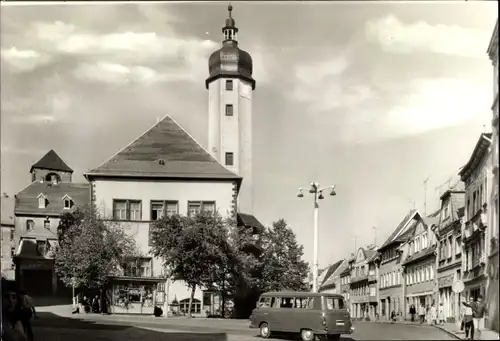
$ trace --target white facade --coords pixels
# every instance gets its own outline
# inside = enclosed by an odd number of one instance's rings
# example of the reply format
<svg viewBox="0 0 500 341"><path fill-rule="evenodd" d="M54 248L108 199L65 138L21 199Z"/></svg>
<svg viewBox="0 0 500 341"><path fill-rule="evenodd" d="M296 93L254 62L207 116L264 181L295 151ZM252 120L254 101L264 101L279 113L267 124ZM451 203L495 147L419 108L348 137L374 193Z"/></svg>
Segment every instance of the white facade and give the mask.
<svg viewBox="0 0 500 341"><path fill-rule="evenodd" d="M208 150L214 158L231 171L243 178L238 198L238 211L251 214L253 210L252 161L252 85L247 81L237 78L226 78L222 77L211 82L208 86L209 95L208 142ZM228 163L228 153L232 153L232 164Z"/></svg>
<svg viewBox="0 0 500 341"><path fill-rule="evenodd" d="M179 180L151 180L145 179L125 180L111 179L91 179L95 207L101 216L105 218L115 217L113 210L117 200L128 200L140 203L140 213L132 220L123 220L118 222L126 232L134 236L138 247L145 258L151 258L145 277L159 278L164 276L164 270L161 260L149 255L150 248L149 241L149 226L153 222L152 211L152 202L158 201L177 202L177 214L188 215L188 202L215 202L215 208L223 217L230 215L235 185L232 181L226 180L195 181ZM164 282L165 292L163 299L165 312L170 311L170 304L174 299L180 302L190 297L191 291L183 281L174 282L168 280ZM194 298L199 301L201 315L208 307L203 307L203 288L197 288ZM113 312L120 312L119 307L113 306Z"/></svg>

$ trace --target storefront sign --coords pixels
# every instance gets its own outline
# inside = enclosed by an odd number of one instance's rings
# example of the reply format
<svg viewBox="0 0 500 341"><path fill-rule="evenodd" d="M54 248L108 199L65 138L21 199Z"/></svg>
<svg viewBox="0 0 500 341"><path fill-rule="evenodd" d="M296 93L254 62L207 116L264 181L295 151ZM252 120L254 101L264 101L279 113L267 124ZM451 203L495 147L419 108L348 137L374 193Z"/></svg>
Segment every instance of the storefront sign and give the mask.
<svg viewBox="0 0 500 341"><path fill-rule="evenodd" d="M438 279L438 286L439 288L450 287L453 285L454 275L455 274L449 274L451 275L444 276Z"/></svg>

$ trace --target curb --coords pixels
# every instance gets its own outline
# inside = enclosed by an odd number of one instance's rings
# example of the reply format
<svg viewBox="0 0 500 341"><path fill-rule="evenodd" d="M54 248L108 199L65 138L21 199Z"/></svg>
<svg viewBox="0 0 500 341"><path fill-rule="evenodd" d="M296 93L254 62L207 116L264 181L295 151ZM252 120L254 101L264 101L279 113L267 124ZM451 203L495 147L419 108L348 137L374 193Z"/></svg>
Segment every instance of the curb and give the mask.
<svg viewBox="0 0 500 341"><path fill-rule="evenodd" d="M432 326L434 327L441 330L445 332L449 335L453 337L458 340L460 340L464 339L453 332L450 331L440 326L436 325Z"/></svg>

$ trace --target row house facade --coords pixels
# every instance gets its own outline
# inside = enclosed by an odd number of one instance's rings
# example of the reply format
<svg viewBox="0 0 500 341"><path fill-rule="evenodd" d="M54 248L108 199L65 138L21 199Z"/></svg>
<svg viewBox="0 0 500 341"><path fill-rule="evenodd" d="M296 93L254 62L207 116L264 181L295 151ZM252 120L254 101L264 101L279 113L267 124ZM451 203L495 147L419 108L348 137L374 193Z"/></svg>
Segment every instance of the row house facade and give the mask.
<svg viewBox="0 0 500 341"><path fill-rule="evenodd" d="M453 283L462 279L462 247L461 224L464 212L465 193L460 183L458 187L446 191L440 196L441 204L441 210L440 219L433 229L438 239L438 247L436 261L438 294L436 303L438 306L442 304L445 319L449 322L454 322L459 318L461 310L460 302L462 298L461 293L454 293L452 289Z"/></svg>
<svg viewBox="0 0 500 341"><path fill-rule="evenodd" d="M347 265L347 259L345 259L335 263L328 268L324 277L322 281L318 282L322 284L319 287L319 292L322 292L336 294L341 294L340 287L341 286L340 281L340 273L346 269Z"/></svg>
<svg viewBox="0 0 500 341"><path fill-rule="evenodd" d="M340 279L340 293L344 298L347 308L348 306L351 311L350 305L351 306L350 284L351 282L351 266L352 258L354 257L349 257L346 262L347 264L343 270L339 275Z"/></svg>
<svg viewBox="0 0 500 341"><path fill-rule="evenodd" d="M381 319L389 320L393 311L400 317L405 310L404 303L404 293L402 273L403 269L402 266L403 256L401 246L411 238L411 232L410 228L414 220L418 215L418 210L411 210L402 220L397 227L385 242L378 250L378 254L377 258L379 270L378 279L378 286L379 290L378 295L378 314Z"/></svg>
<svg viewBox="0 0 500 341"><path fill-rule="evenodd" d="M359 248L351 263L350 285L351 307L351 317L357 319L369 318L370 314L372 319L375 315L376 299L376 283L369 281L369 262L373 261L374 257L377 252L374 246L371 248ZM373 281L373 276L371 278Z"/></svg>
<svg viewBox="0 0 500 341"><path fill-rule="evenodd" d="M51 150L32 166L30 172L31 183L15 195L14 214L15 229L13 239L15 247L14 257L15 269L15 277L20 286L35 296L68 295L70 291L57 277L54 264L55 249L58 241L57 232L61 214L71 211L78 207L83 207L90 204L90 187L88 183L77 183L72 181L73 170L64 162L54 150Z"/></svg>
<svg viewBox="0 0 500 341"><path fill-rule="evenodd" d="M499 67L498 34L498 21L497 19L487 52L493 65L493 83L492 124L492 142L490 148L490 161L493 176L491 190L488 207L490 207L489 212L488 222L491 232L489 241L490 245L488 279L488 290L487 294L489 307L488 308L490 312L494 312L489 321L488 327L498 332L500 331L499 303L500 299L499 292L499 231L500 224L499 205L499 195L498 191L499 185L499 81L498 77Z"/></svg>
<svg viewBox="0 0 500 341"><path fill-rule="evenodd" d="M491 183L491 168L488 161L488 150L491 144L491 134L482 133L468 162L462 169L459 174L465 185L465 213L462 228L462 242L463 246L462 267L462 275L465 286L464 295L476 298L480 295L486 295L487 277L487 257L489 249L489 231L487 221L488 204L487 195L490 191Z"/></svg>
<svg viewBox="0 0 500 341"><path fill-rule="evenodd" d="M409 308L412 304L417 308L422 305L425 307L430 306L435 300L435 263L437 243L432 227L439 219L439 211L438 211L425 218L417 214L414 218L408 231L410 238L401 246L403 258L402 266L403 270L403 282L405 301L403 318L409 318Z"/></svg>

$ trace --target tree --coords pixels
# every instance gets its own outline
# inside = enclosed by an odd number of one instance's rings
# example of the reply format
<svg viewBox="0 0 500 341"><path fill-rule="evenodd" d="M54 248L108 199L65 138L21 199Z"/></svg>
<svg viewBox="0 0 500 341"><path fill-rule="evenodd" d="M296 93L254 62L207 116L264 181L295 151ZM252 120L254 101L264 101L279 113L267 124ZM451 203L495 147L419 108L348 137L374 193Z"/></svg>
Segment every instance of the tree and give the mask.
<svg viewBox="0 0 500 341"><path fill-rule="evenodd" d="M201 212L190 217L177 215L164 217L153 224L151 230L151 253L156 257L162 259L173 280L183 280L191 290L188 312L190 314L196 287L212 287L214 283L219 282L225 266L228 262L229 257L228 236L228 230L225 222L217 213Z"/></svg>
<svg viewBox="0 0 500 341"><path fill-rule="evenodd" d="M268 229L264 236L264 251L262 257L262 266L260 274L260 288L262 292L269 291L292 290L298 291L309 290L303 280L308 276L309 270L309 264L302 259L303 255L303 246L298 244L295 233L287 225L283 218L273 223L273 227Z"/></svg>
<svg viewBox="0 0 500 341"><path fill-rule="evenodd" d="M58 229L59 244L55 256L55 271L66 286L83 286L91 288L99 288L102 294L110 276L122 275L122 266L127 259L139 256L134 238L126 234L121 227L114 222L105 221L89 210L77 210L62 215Z"/></svg>

